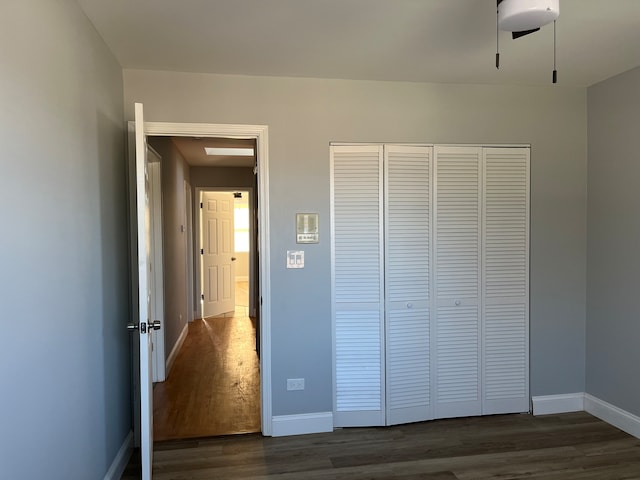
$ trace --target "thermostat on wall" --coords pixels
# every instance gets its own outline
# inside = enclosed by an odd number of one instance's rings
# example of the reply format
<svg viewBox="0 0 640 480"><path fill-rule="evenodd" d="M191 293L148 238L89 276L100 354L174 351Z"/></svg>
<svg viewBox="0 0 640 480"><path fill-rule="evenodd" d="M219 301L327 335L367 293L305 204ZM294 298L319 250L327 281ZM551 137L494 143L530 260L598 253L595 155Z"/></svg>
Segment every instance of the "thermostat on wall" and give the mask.
<svg viewBox="0 0 640 480"><path fill-rule="evenodd" d="M319 243L318 215L317 213L296 213L296 243Z"/></svg>

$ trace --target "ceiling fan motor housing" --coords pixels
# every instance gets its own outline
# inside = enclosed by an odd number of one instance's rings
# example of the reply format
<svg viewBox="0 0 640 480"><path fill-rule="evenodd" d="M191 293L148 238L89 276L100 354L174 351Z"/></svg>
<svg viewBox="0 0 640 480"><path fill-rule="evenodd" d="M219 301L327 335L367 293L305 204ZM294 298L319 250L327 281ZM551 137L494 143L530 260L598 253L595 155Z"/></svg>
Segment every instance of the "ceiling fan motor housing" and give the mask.
<svg viewBox="0 0 640 480"><path fill-rule="evenodd" d="M559 0L501 0L498 6L498 25L501 30L513 32L525 31L538 28L556 20L559 15Z"/></svg>

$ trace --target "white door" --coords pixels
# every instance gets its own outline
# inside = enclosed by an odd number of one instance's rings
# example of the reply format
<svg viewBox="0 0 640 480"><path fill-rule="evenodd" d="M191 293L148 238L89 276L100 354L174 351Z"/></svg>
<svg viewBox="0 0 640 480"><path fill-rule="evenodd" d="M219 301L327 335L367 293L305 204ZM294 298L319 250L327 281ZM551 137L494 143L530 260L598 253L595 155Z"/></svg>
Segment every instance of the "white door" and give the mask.
<svg viewBox="0 0 640 480"><path fill-rule="evenodd" d="M201 220L200 225L201 245L202 313L203 318L222 314L234 311L235 307L234 228L234 197L232 192L201 192Z"/></svg>
<svg viewBox="0 0 640 480"><path fill-rule="evenodd" d="M334 145L330 147L331 162L332 236L332 296L334 331L335 381L334 423L335 427L385 425L385 382L384 322L383 185L383 148L377 145L345 146Z"/></svg>
<svg viewBox="0 0 640 480"><path fill-rule="evenodd" d="M143 105L136 102L135 107L136 198L137 226L138 288L138 308L139 322L137 328L139 339L140 376L141 446L142 480L151 480L153 453L153 421L152 417L153 409L152 382L152 337L151 332L154 328L154 324L150 318L151 289L150 288L151 274L150 270L151 230L149 195L150 182L148 173L147 142L144 130L143 111ZM159 329L159 323L155 327Z"/></svg>
<svg viewBox="0 0 640 480"><path fill-rule="evenodd" d="M434 204L434 293L435 301L433 330L435 338L435 417L440 418L481 415L481 300L480 286L481 264L481 201L482 195L481 172L481 148L468 146L434 146L434 173L435 181Z"/></svg>
<svg viewBox="0 0 640 480"><path fill-rule="evenodd" d="M385 278L386 376L387 414L386 423L390 425L428 420L434 417L431 400L431 340L430 336L431 320L430 303L431 293L430 270L431 202L431 181L432 147L423 146L384 145L385 215Z"/></svg>
<svg viewBox="0 0 640 480"><path fill-rule="evenodd" d="M484 231L483 254L483 344L483 414L527 412L529 408L529 182L529 148L484 148L483 153L484 167L484 194L483 217Z"/></svg>

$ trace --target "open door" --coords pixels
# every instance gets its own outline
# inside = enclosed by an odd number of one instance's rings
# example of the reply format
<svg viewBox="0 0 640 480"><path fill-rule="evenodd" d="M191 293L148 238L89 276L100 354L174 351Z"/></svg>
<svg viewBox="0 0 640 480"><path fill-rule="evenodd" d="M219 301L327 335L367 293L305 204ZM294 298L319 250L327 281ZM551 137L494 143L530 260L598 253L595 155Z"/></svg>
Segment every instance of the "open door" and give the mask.
<svg viewBox="0 0 640 480"><path fill-rule="evenodd" d="M235 267L234 263L236 259L234 251L234 193L206 191L201 193L200 215L201 265L201 278L202 318L215 316L234 311L235 307Z"/></svg>
<svg viewBox="0 0 640 480"><path fill-rule="evenodd" d="M139 339L140 437L142 480L151 480L153 453L153 432L152 359L152 337L151 332L160 328L160 321L151 321L150 316L151 290L150 286L151 276L150 268L151 242L151 223L149 197L150 182L148 173L147 142L144 130L143 105L136 102L135 107L135 181L136 187L135 200L136 210L138 281L138 324L129 324L128 329L138 334Z"/></svg>

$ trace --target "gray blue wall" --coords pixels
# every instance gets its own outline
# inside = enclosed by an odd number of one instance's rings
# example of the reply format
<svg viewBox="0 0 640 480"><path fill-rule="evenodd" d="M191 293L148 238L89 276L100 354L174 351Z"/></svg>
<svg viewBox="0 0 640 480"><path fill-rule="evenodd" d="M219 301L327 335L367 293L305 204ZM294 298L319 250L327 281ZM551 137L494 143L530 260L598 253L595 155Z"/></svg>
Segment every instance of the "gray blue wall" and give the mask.
<svg viewBox="0 0 640 480"><path fill-rule="evenodd" d="M147 121L259 124L269 125L270 158L271 288L273 415L332 411L332 369L330 295L329 142L531 143L532 149L531 306L531 392L535 396L585 391L586 198L587 144L586 89L558 87L511 87L232 76L133 70L124 70L125 116L132 119L133 102L143 102ZM320 213L320 244L306 246L305 270L284 269L286 249L295 249L294 220L296 211ZM305 392L286 392L286 378L306 378Z"/></svg>
<svg viewBox="0 0 640 480"><path fill-rule="evenodd" d="M640 364L640 304L638 300L640 288L640 150L637 145L640 132L640 67L588 88L588 269L586 349L587 376L586 392L636 415L640 415L640 382L637 377Z"/></svg>
<svg viewBox="0 0 640 480"><path fill-rule="evenodd" d="M73 0L4 0L0 9L0 216L3 225L0 240L0 339L0 477L10 479L102 479L131 428L130 349L126 327L129 317L128 241L125 178L122 69Z"/></svg>

